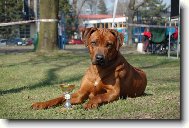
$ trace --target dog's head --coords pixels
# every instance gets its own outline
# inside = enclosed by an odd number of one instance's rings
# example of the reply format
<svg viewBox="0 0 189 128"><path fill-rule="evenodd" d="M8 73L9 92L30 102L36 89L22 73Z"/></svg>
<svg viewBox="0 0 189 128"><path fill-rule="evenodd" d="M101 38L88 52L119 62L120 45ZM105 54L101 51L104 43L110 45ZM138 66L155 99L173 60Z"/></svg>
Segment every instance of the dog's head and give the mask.
<svg viewBox="0 0 189 128"><path fill-rule="evenodd" d="M111 29L93 28L87 28L82 31L82 40L84 43L86 47L88 47L90 55L92 62L92 64L97 65L104 66L108 64L108 63L116 58L118 52L120 47L122 46L124 37L123 34L120 33L115 30Z"/></svg>

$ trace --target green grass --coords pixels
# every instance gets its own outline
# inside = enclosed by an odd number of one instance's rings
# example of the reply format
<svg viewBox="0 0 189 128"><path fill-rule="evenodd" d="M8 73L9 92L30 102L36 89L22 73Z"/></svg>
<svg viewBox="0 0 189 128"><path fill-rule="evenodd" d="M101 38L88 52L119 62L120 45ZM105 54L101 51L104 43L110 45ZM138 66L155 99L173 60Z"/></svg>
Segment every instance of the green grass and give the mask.
<svg viewBox="0 0 189 128"><path fill-rule="evenodd" d="M123 54L128 61L128 62L134 66L142 68L147 74L148 84L146 90L146 96L135 98L129 98L125 100L121 99L112 103L101 106L97 109L88 110L84 110L81 105L76 105L73 110L66 112L61 112L62 106L59 106L44 110L32 110L30 107L33 102L42 101L50 99L58 96L62 93L58 85L64 82L77 85L75 90L79 88L82 76L90 63L90 59L87 53L56 52L51 55L40 55L30 52L28 53L10 54L4 55L0 55L0 118L13 119L180 119L181 114L180 105L180 60L172 59L168 59L164 56L132 54Z"/></svg>

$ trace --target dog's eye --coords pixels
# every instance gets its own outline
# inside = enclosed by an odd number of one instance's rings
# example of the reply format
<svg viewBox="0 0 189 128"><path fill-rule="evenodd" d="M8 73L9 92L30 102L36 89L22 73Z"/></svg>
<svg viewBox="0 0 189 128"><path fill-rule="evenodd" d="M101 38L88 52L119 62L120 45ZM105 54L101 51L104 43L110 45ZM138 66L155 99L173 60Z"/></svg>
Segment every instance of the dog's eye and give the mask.
<svg viewBox="0 0 189 128"><path fill-rule="evenodd" d="M109 43L105 46L108 48L112 48L112 44L110 43Z"/></svg>
<svg viewBox="0 0 189 128"><path fill-rule="evenodd" d="M92 44L90 45L95 46L96 44L96 42L94 41L90 43Z"/></svg>

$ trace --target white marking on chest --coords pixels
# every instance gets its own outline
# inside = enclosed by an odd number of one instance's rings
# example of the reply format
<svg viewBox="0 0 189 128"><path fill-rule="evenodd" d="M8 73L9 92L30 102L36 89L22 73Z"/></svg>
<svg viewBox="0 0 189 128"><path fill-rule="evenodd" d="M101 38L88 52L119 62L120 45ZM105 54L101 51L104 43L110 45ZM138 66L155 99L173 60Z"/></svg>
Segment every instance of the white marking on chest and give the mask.
<svg viewBox="0 0 189 128"><path fill-rule="evenodd" d="M97 81L95 81L94 86L96 87L97 86L99 82Z"/></svg>

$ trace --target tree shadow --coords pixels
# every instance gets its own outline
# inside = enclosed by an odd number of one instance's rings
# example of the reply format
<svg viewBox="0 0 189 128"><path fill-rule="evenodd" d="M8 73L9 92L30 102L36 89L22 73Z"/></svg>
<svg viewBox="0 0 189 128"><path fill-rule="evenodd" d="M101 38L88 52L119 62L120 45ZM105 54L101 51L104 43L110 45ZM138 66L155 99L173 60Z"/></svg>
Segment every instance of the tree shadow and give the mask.
<svg viewBox="0 0 189 128"><path fill-rule="evenodd" d="M152 96L154 95L150 93L145 93L140 97Z"/></svg>
<svg viewBox="0 0 189 128"><path fill-rule="evenodd" d="M56 81L58 78L56 74L56 71L61 70L59 69L67 68L71 66L75 65L84 61L86 59L81 59L83 60L78 60L63 66L57 65L56 64L56 68L49 69L47 72L47 78L46 78L41 82L37 83L33 85L27 85L22 87L10 89L8 90L0 91L0 96L4 95L5 94L14 93L18 93L24 90L32 90L38 88L49 86L55 84L57 84ZM78 76L71 77L67 79L62 80L61 82L65 82L66 83L79 80L82 78L82 75L76 75Z"/></svg>
<svg viewBox="0 0 189 128"><path fill-rule="evenodd" d="M48 56L40 55L37 57L39 59L32 58L28 60L23 62L13 63L5 65L6 64L0 64L0 66L5 67L14 67L18 65L26 65L30 64L35 65L43 63L48 63L53 61L57 61L59 58L63 57L64 62L66 60L70 60L70 58L77 56L78 56L83 59L84 58L88 57L89 56L78 54L80 55L76 54L72 55L74 56L71 56L67 55L69 56L64 56L61 54L62 55L57 55L57 57L55 57L49 58Z"/></svg>
<svg viewBox="0 0 189 128"><path fill-rule="evenodd" d="M158 63L148 66L140 66L139 68L145 69L154 68L161 67L159 66L165 65L173 62L169 61L163 61L159 63Z"/></svg>

